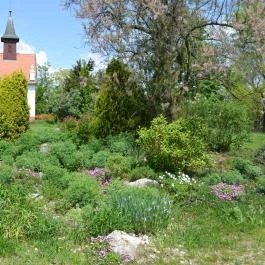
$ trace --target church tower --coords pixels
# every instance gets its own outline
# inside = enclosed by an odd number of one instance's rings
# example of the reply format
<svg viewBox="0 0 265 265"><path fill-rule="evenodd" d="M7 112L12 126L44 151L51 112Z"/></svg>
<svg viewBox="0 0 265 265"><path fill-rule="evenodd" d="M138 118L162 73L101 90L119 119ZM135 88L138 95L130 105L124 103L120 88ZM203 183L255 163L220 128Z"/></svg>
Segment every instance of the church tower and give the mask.
<svg viewBox="0 0 265 265"><path fill-rule="evenodd" d="M5 33L1 38L1 40L4 44L3 59L6 60L16 60L17 58L17 52L16 45L19 41L19 37L16 35L13 20L12 15L12 11L9 11L10 14L9 15L6 27Z"/></svg>

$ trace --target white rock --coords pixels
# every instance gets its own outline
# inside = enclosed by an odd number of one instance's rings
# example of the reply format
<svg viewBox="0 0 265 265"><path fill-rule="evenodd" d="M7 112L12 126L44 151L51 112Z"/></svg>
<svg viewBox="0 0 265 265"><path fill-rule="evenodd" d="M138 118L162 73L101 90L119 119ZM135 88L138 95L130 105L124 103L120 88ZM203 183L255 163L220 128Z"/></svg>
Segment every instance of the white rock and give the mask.
<svg viewBox="0 0 265 265"><path fill-rule="evenodd" d="M158 185L158 182L157 181L146 178L141 178L143 179L139 179L133 182L128 182L127 185L135 187L141 187L154 185Z"/></svg>
<svg viewBox="0 0 265 265"><path fill-rule="evenodd" d="M41 144L40 148L40 152L43 153L47 153L49 148L48 143L45 143Z"/></svg>
<svg viewBox="0 0 265 265"><path fill-rule="evenodd" d="M129 234L122 231L118 231L116 230L107 236L107 240L111 249L111 250L123 257L130 257L131 260L134 260L136 257L137 249L144 246L149 244L148 236L137 236L133 234Z"/></svg>

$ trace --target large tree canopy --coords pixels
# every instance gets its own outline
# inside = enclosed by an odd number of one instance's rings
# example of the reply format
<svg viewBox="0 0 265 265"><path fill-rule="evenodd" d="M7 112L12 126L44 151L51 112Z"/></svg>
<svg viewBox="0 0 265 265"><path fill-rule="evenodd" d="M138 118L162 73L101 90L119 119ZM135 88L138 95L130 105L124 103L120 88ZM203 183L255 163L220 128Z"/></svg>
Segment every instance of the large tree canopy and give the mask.
<svg viewBox="0 0 265 265"><path fill-rule="evenodd" d="M264 55L265 41L264 31L265 17L265 4L263 0L152 0L145 1L141 0L126 0L122 1L110 0L65 0L65 7L74 8L76 16L82 19L88 42L97 50L112 56L114 55L124 59L137 70L138 75L143 79L144 87L150 100L157 104L158 108L164 106L168 115L172 115L172 110L183 94L189 91L190 95L197 89L199 81L213 77L219 80L225 87L230 88L232 82L227 82L227 77L231 66L246 51L256 51L259 57ZM264 57L260 59L264 65Z"/></svg>

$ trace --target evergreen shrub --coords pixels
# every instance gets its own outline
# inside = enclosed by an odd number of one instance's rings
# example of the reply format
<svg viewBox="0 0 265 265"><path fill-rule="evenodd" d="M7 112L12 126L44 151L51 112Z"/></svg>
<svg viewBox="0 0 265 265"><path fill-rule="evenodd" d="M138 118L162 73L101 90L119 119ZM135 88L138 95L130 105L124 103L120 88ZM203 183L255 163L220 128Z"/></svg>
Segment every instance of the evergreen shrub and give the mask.
<svg viewBox="0 0 265 265"><path fill-rule="evenodd" d="M19 136L29 128L29 107L27 101L27 81L22 72L16 72L11 75L0 79L0 138L14 139Z"/></svg>

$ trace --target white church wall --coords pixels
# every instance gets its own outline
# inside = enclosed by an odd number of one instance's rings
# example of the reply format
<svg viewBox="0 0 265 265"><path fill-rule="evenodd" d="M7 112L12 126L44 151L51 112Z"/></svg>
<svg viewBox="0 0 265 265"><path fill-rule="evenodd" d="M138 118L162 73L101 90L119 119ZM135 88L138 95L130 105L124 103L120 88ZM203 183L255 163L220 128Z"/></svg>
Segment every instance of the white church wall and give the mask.
<svg viewBox="0 0 265 265"><path fill-rule="evenodd" d="M30 119L35 119L36 112L35 111L35 103L36 93L35 84L29 84L28 87L28 104L30 108Z"/></svg>

